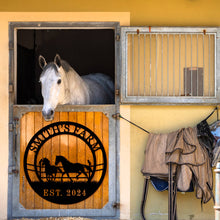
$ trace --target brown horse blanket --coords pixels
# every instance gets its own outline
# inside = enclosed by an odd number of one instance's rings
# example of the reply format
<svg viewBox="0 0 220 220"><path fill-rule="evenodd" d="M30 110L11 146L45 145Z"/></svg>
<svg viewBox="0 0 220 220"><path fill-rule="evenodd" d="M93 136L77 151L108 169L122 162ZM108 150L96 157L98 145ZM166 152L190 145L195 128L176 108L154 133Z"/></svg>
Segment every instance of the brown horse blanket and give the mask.
<svg viewBox="0 0 220 220"><path fill-rule="evenodd" d="M175 173L177 180L177 186L180 191L186 191L190 188L190 184L192 180L193 180L196 193L196 197L204 203L208 202L212 196L213 181L212 172L210 161L207 150L202 146L201 146L197 137L197 127L193 128L183 128L173 132L166 134L154 134L150 133L148 139L145 151L145 155L144 162L142 170L143 175L148 176L153 176L165 179L168 177L168 163L173 163L174 165L173 173Z"/></svg>

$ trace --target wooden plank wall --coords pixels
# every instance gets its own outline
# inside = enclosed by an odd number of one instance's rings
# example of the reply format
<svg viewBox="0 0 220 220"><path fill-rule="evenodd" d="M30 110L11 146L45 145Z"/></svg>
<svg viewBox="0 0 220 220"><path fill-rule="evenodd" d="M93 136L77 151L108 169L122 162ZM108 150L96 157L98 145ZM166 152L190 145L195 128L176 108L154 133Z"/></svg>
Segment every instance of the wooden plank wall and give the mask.
<svg viewBox="0 0 220 220"><path fill-rule="evenodd" d="M108 118L101 112L56 112L55 115L54 120L50 122L46 122L43 118L41 112L30 112L24 115L23 115L20 121L20 202L24 208L29 209L101 209L108 201L108 154L109 132L109 127ZM36 132L38 131L43 127L51 123L57 122L60 121L69 121L78 123L84 125L95 133L103 144L107 158L107 170L102 184L94 194L85 200L78 203L67 205L61 205L50 202L42 198L36 193L34 191L29 184L25 176L23 164L24 158L24 153L29 142ZM86 163L89 157L93 157L85 143L75 136L67 135L59 135L49 140L44 144L48 145L39 153L41 158L45 157L54 163L55 163L54 155L59 155L61 154L67 158L71 158L70 161L78 162L78 161ZM98 155L97 163L98 165L100 159Z"/></svg>

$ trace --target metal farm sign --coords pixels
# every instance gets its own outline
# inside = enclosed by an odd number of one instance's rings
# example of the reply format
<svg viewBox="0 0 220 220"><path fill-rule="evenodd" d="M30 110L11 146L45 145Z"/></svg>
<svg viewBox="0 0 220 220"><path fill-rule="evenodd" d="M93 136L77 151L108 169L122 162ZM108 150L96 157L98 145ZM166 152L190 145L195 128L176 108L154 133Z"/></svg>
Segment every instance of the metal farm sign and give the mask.
<svg viewBox="0 0 220 220"><path fill-rule="evenodd" d="M21 175L20 182L20 201L23 206L28 209L51 208L60 208L60 206L68 208L102 208L108 200L108 178L106 174L108 172L107 168L108 142L108 119L102 112L84 112L56 113L55 118L51 123L45 122L42 118L41 113L35 112L25 114L21 119L20 158L20 171Z"/></svg>

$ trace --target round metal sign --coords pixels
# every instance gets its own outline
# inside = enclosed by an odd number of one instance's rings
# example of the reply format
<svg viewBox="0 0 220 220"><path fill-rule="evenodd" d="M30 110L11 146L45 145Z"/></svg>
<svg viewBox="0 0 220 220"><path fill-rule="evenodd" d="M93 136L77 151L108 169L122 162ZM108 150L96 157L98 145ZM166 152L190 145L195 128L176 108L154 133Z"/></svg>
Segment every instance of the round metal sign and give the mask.
<svg viewBox="0 0 220 220"><path fill-rule="evenodd" d="M39 130L30 140L25 151L24 158L24 169L26 177L30 185L35 192L44 199L57 204L73 204L84 200L91 196L100 186L105 176L107 165L106 153L102 143L95 133L88 128L80 124L73 122L64 121L62 122L57 122L46 126ZM66 151L67 147L62 145L61 141L58 153L54 148L48 150L46 143L56 138L61 135L74 136L77 140L73 143L69 142L68 154ZM71 156L71 151L74 151L79 155L77 159ZM81 148L85 148L81 156ZM76 144L81 142L85 144Z"/></svg>

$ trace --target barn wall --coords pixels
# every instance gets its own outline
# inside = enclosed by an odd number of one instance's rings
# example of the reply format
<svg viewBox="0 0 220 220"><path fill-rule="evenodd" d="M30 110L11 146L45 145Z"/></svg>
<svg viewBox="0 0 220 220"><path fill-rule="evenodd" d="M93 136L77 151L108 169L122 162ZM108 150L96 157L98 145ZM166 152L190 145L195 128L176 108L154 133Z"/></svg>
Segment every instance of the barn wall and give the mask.
<svg viewBox="0 0 220 220"><path fill-rule="evenodd" d="M36 2L27 0L10 0L6 1L1 1L0 11L35 12L68 12L131 12L131 26L138 25L165 26L196 26L200 25L204 26L215 25L220 25L219 12L220 2L217 0L178 0L180 1L172 0L163 1L165 0L135 0L137 1L129 0L119 0L121 1L113 0L109 1L97 0L86 0L78 1L66 0L62 1L58 0L40 0Z"/></svg>
<svg viewBox="0 0 220 220"><path fill-rule="evenodd" d="M0 45L0 99L3 107L0 110L2 117L0 125L0 138L2 142L0 149L0 159L1 163L0 170L1 175L0 182L1 187L0 190L0 219L6 219L7 213L7 201L8 137L8 133L7 129L8 125L8 21L77 21L120 21L122 25L172 26L220 26L220 1L216 0L181 0L177 1L173 0L148 0L138 0L134 1L130 0L111 1L95 0L90 1L88 0L77 1L67 0L60 2L60 0L42 0L35 2L27 0L9 0L1 2L0 7L0 28L1 32ZM143 178L140 171L143 160L143 154L148 135L123 121L121 121L121 153L120 155L121 165L120 183L121 187L121 219L127 219L140 220L140 206L143 184ZM122 107L121 114L125 117L129 118L141 126L152 132L167 132L175 130L181 127L195 126L201 120L208 115L213 108L212 106L149 106L128 106ZM178 219L207 220L214 219L213 203L211 202L203 206L203 212L201 212L200 200L195 199L194 193L178 194ZM149 194L148 207L146 210L148 219L167 219L167 192L162 193L158 193L150 187ZM25 12L52 12L57 11L61 13L19 13L20 11ZM126 12L124 13L105 13L107 12ZM91 12L103 12L101 13L89 13ZM212 117L209 122L214 121ZM15 11L12 13L6 13L11 11Z"/></svg>

